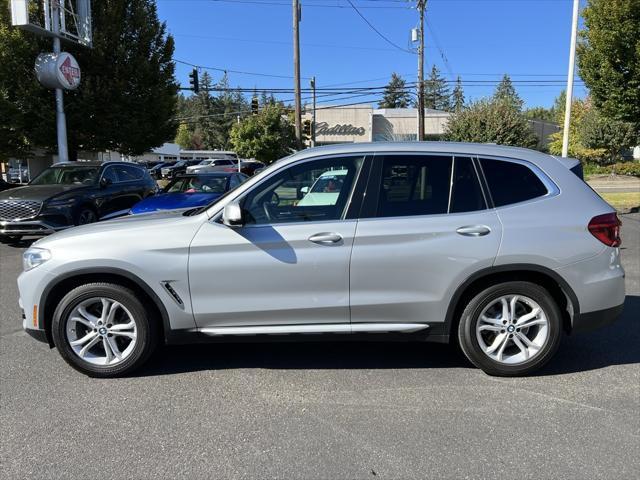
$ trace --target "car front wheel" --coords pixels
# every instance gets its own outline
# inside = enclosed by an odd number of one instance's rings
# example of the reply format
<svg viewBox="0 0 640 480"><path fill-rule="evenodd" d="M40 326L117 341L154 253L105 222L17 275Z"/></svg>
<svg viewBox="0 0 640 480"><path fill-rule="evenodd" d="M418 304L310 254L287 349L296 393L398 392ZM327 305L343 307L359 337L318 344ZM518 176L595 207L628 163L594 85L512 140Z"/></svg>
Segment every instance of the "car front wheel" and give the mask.
<svg viewBox="0 0 640 480"><path fill-rule="evenodd" d="M74 368L90 376L97 377L111 377L123 375L131 372L143 364L148 358L156 345L157 331L155 323L149 320L145 307L132 291L119 285L104 283L93 283L80 286L69 292L60 302L54 314L52 332L55 344L63 358Z"/></svg>
<svg viewBox="0 0 640 480"><path fill-rule="evenodd" d="M538 285L529 282L513 281L492 286L475 295L469 302L462 314L458 330L459 343L467 358L475 365L490 375L503 376L515 376L528 374L542 367L556 352L561 339L562 329L562 317L557 304L547 290Z"/></svg>

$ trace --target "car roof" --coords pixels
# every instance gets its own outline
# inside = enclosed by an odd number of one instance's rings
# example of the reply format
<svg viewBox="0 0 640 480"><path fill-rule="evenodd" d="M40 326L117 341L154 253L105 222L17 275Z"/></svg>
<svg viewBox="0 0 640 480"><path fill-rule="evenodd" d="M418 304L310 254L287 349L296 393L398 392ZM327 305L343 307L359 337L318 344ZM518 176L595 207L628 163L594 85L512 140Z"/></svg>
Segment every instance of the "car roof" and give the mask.
<svg viewBox="0 0 640 480"><path fill-rule="evenodd" d="M105 166L116 165L135 166L133 167L144 168L140 165L132 162L114 161L101 162L97 161L70 161L66 162L57 163L50 166L52 167L59 168L82 167L98 167Z"/></svg>
<svg viewBox="0 0 640 480"><path fill-rule="evenodd" d="M536 164L545 163L549 161L558 161L553 157L541 152L525 148L482 143L447 142L443 141L419 142L382 142L365 142L338 144L316 147L300 151L282 160L293 161L320 155L355 154L359 153L368 154L374 153L378 154L387 153L432 153L493 156L528 160Z"/></svg>

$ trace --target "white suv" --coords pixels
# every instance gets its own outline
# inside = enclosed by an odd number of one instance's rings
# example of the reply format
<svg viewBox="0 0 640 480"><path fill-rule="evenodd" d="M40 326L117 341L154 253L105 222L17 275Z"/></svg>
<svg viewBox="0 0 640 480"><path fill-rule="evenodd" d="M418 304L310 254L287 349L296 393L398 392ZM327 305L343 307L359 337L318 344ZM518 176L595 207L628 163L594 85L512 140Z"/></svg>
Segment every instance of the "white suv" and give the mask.
<svg viewBox="0 0 640 480"><path fill-rule="evenodd" d="M613 209L582 181L578 162L519 148L437 142L352 144L309 149L278 162L205 208L143 215L74 228L38 241L24 253L25 270L18 281L26 331L56 347L70 365L88 375L106 377L127 373L145 362L157 342L241 341L248 338L276 339L291 335L310 341L335 335L383 339L458 343L471 362L492 375L522 375L541 367L556 352L563 332L573 333L609 323L620 314L625 297L624 272L620 262L619 222ZM332 192L314 192L313 185L326 185Z"/></svg>

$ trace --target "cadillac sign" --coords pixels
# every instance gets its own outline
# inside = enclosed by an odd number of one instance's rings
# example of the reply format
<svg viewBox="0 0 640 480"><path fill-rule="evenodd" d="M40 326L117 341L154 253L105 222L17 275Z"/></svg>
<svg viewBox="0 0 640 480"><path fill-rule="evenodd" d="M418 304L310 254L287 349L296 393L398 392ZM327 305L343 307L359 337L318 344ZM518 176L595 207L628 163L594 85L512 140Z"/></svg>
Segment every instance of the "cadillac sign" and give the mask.
<svg viewBox="0 0 640 480"><path fill-rule="evenodd" d="M361 136L365 134L365 128L361 127L356 127L351 124L337 124L330 127L327 122L320 122L316 124L315 135L336 136Z"/></svg>
<svg viewBox="0 0 640 480"><path fill-rule="evenodd" d="M37 56L35 68L37 79L42 85L48 88L57 89L74 90L79 86L81 78L81 72L78 64L75 58L71 54L64 52L58 54L52 53L44 53Z"/></svg>

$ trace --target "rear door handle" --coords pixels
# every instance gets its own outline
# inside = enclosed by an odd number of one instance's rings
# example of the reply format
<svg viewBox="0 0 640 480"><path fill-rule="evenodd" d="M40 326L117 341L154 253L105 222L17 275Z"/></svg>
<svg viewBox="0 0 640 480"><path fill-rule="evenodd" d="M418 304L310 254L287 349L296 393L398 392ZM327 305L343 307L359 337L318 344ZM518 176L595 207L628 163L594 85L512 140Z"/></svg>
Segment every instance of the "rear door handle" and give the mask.
<svg viewBox="0 0 640 480"><path fill-rule="evenodd" d="M327 245L336 244L342 241L342 236L337 233L325 232L321 232L323 233L318 233L311 236L307 239L312 242L323 245Z"/></svg>
<svg viewBox="0 0 640 480"><path fill-rule="evenodd" d="M491 229L487 226L483 225L474 225L472 226L463 226L457 229L456 232L461 235L475 237L484 236L490 233Z"/></svg>

